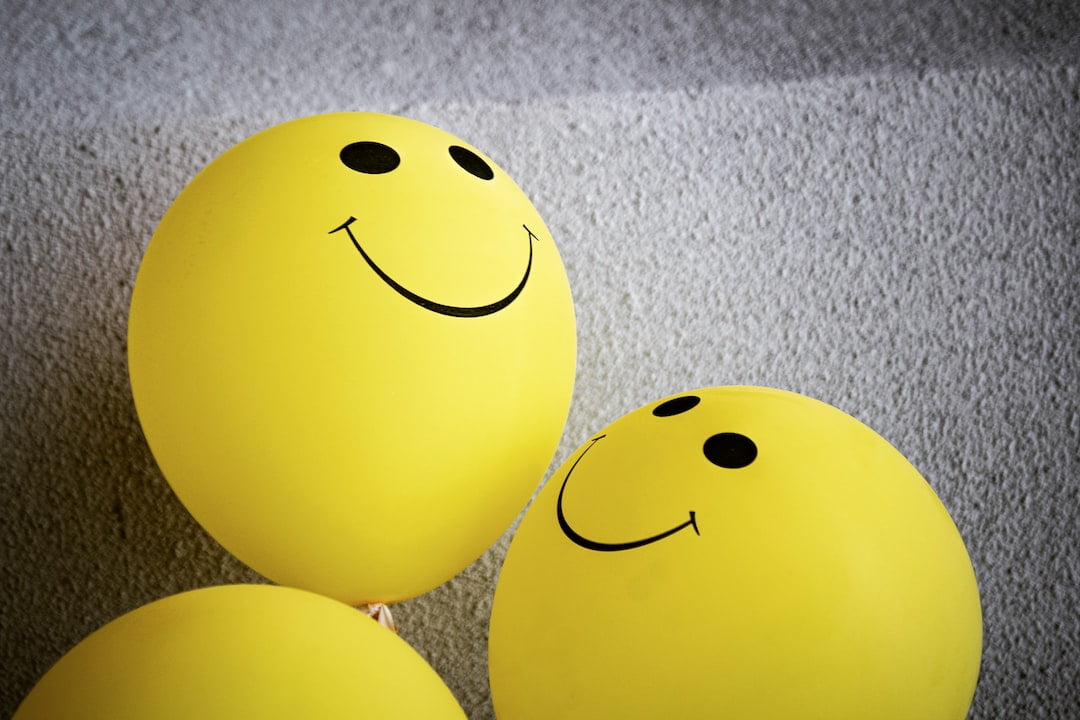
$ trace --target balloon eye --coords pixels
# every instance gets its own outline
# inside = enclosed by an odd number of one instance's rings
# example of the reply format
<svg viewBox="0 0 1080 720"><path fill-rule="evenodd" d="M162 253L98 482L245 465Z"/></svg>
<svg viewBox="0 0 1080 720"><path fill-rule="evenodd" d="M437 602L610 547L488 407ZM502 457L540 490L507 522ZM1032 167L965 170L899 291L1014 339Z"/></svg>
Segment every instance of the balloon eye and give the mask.
<svg viewBox="0 0 1080 720"><path fill-rule="evenodd" d="M454 145L449 147L449 153L456 163L465 170L471 174L483 180L490 180L494 177L494 173L490 166L481 158L477 154L466 148Z"/></svg>
<svg viewBox="0 0 1080 720"><path fill-rule="evenodd" d="M382 174L394 170L400 163L400 157L394 149L387 145L381 143L369 141L353 142L342 148L339 155L341 162L347 167L355 171L367 174Z"/></svg>
<svg viewBox="0 0 1080 720"><path fill-rule="evenodd" d="M652 414L658 417L667 417L683 413L693 408L699 404L700 400L699 396L689 395L678 397L665 401L653 409Z"/></svg>
<svg viewBox="0 0 1080 720"><path fill-rule="evenodd" d="M712 463L722 468L735 469L745 467L754 461L757 455L757 447L751 439L742 434L725 432L711 436L704 442L703 451L707 459Z"/></svg>

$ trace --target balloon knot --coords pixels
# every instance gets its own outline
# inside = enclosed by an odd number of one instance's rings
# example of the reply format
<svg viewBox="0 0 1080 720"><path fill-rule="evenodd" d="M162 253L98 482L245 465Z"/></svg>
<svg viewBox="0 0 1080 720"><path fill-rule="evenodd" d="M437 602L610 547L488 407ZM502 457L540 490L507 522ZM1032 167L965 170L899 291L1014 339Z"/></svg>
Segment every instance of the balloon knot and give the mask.
<svg viewBox="0 0 1080 720"><path fill-rule="evenodd" d="M380 624L396 634L399 634L399 628L394 622L389 606L383 603L372 603L360 606L359 609Z"/></svg>

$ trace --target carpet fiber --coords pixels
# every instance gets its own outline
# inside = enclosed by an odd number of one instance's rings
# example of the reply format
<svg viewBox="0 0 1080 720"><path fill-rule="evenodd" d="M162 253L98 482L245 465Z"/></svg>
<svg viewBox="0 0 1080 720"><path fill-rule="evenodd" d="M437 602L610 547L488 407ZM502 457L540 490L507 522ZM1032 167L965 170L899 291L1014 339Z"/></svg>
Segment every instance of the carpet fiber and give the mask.
<svg viewBox="0 0 1080 720"><path fill-rule="evenodd" d="M544 216L565 260L578 313L579 353L575 400L553 468L606 422L662 396L705 385L756 384L795 390L836 405L884 435L919 468L950 511L970 551L982 593L985 628L983 666L970 718L1075 718L1080 710L1080 491L1080 246L1080 12L1070 3L878 2L625 3L418 3L154 2L141 3L6 2L0 38L0 171L1 286L0 511L0 715L8 716L35 681L75 642L117 615L172 592L213 584L262 581L208 537L176 500L145 446L127 384L125 333L131 287L142 252L169 202L201 167L235 142L278 121L330 110L374 110L407 115L442 127L480 147L515 178ZM429 660L474 720L492 718L486 671L486 619L509 532L482 557L448 584L394 609L404 637Z"/></svg>

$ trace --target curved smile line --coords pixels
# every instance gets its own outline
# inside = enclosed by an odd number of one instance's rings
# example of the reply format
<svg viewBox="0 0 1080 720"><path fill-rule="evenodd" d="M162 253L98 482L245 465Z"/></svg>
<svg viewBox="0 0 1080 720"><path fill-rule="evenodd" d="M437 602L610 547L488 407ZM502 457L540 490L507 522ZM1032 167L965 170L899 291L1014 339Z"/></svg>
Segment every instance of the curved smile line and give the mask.
<svg viewBox="0 0 1080 720"><path fill-rule="evenodd" d="M677 526L653 536L638 540L620 543L606 543L594 541L581 535L571 528L565 516L563 509L563 498L565 489L572 473L587 452L601 439L607 435L601 435L592 439L591 444L585 448L567 472L558 495L557 506L557 516L559 524L564 534L572 541L578 545L587 549L597 551L619 551L632 549L648 545L668 537L688 527L692 527L695 533L700 536L694 511L689 511L689 520Z"/></svg>
<svg viewBox="0 0 1080 720"><path fill-rule="evenodd" d="M528 234L529 252L528 261L523 276L518 284L508 295L490 304L472 307L457 306L440 303L423 297L406 288L392 278L375 263L362 247L349 227L357 218L351 216L347 221L327 233L332 234L345 229L353 244L370 267L384 282L405 298L426 309L442 314L455 317L478 317L491 314L503 309L515 300L524 288L529 277L533 258L532 240L539 240L526 225L522 225Z"/></svg>

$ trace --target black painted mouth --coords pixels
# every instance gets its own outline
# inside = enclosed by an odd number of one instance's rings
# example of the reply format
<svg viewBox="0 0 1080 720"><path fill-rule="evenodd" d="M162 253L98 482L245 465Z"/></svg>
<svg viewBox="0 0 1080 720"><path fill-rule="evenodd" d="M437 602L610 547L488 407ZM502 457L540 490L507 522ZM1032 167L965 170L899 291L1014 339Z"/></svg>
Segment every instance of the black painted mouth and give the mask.
<svg viewBox="0 0 1080 720"><path fill-rule="evenodd" d="M525 224L521 225L527 232L529 251L528 261L523 275L517 286L506 296L490 304L470 307L449 305L431 300L409 290L393 279L375 263L362 247L349 227L357 219L351 216L346 222L330 231L329 235L344 229L353 244L370 267L384 282L401 295L412 302L430 311L453 317L479 317L492 314L506 308L520 295L529 278L533 257L532 240L539 240Z"/></svg>
<svg viewBox="0 0 1080 720"><path fill-rule="evenodd" d="M694 511L689 511L689 520L673 528L647 538L621 543L606 543L594 541L581 535L571 528L563 511L563 497L566 486L574 470L585 455L594 445L607 435L601 435L592 439L591 444L585 448L567 472L559 492L557 503L557 516L560 527L565 535L572 541L583 548L596 551L620 551L633 549L648 545L666 538L688 527L692 527L695 533L700 536Z"/></svg>

